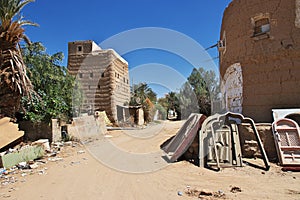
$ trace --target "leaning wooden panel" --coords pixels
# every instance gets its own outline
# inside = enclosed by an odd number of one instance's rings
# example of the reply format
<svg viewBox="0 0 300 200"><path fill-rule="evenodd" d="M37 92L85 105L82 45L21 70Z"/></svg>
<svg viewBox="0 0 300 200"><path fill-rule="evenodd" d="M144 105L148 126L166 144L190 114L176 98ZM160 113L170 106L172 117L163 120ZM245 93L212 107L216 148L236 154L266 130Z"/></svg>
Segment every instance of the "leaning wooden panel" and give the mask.
<svg viewBox="0 0 300 200"><path fill-rule="evenodd" d="M286 119L285 118L275 121L272 125L273 133L277 150L278 155L280 162L281 165L296 165L300 166L300 130L298 124L294 121L290 119Z"/></svg>

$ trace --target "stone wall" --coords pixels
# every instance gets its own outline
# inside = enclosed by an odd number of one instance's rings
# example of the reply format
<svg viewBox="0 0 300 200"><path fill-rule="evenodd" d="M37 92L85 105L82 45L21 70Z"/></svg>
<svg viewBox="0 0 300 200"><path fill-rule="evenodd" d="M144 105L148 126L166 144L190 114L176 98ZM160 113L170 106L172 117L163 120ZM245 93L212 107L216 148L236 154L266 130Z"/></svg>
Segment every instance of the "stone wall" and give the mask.
<svg viewBox="0 0 300 200"><path fill-rule="evenodd" d="M23 121L19 122L19 129L24 131L24 141L35 141L41 139L47 139L51 142L62 141L62 131L65 127L67 133L71 138L75 137L79 139L86 139L86 138L99 136L99 134L106 134L106 125L104 115L97 116L99 117L91 116L85 116L73 118L72 124L61 123L56 119L52 119L52 123L50 127L48 124L42 123L34 123L27 121Z"/></svg>
<svg viewBox="0 0 300 200"><path fill-rule="evenodd" d="M50 143L51 142L53 141L52 134L52 130L50 125L43 123L33 123L29 121L20 121L19 124L19 129L24 131L24 140L27 141L35 141L39 139L49 139Z"/></svg>
<svg viewBox="0 0 300 200"><path fill-rule="evenodd" d="M261 157L261 153L258 146L254 132L249 124L243 124L238 126L239 129L240 139L242 150L243 157L250 158L257 157ZM277 152L276 150L275 143L272 131L272 125L270 124L256 124L257 131L258 131L265 150L269 160L273 162L277 162L278 160Z"/></svg>
<svg viewBox="0 0 300 200"><path fill-rule="evenodd" d="M243 93L242 114L252 118L257 122L272 122L272 108L289 108L300 107L300 40L299 17L299 0L253 0L249 1L245 0L233 0L227 8L224 13L221 31L220 35L225 47L220 49L220 72L223 79L227 69L235 63L240 63L242 67ZM268 21L264 26L258 26L264 20Z"/></svg>

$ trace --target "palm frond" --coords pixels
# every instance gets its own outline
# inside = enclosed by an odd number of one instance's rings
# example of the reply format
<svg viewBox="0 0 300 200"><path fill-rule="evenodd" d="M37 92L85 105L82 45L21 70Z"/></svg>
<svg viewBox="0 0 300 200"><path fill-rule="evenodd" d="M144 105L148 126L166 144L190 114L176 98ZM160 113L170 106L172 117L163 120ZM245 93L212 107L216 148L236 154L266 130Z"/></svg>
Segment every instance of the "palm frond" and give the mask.
<svg viewBox="0 0 300 200"><path fill-rule="evenodd" d="M18 23L22 26L29 25L30 26L34 26L38 27L39 25L39 24L26 20L19 20Z"/></svg>
<svg viewBox="0 0 300 200"><path fill-rule="evenodd" d="M0 25L5 29L3 30L7 29L17 15L21 13L20 12L23 8L26 5L32 2L34 2L34 0L0 0L0 20L1 24ZM16 21L18 21L20 20L20 16L18 20L17 18Z"/></svg>
<svg viewBox="0 0 300 200"><path fill-rule="evenodd" d="M25 34L23 34L23 40L24 40L26 44L31 45L31 41L27 35ZM19 49L20 49L20 48L19 47Z"/></svg>
<svg viewBox="0 0 300 200"><path fill-rule="evenodd" d="M2 113L8 116L13 116L15 112L19 110L20 106L20 100L22 96L27 96L30 102L32 98L32 94L36 94L30 81L27 75L26 68L22 56L19 45L19 43L22 39L30 44L29 38L24 34L25 30L22 26L29 25L37 26L38 25L25 19L19 14L23 7L29 3L34 2L34 0L0 0L0 68L0 97L1 95L0 104L0 109ZM7 102L3 101L3 97L9 97L14 97L9 99L11 100L7 105Z"/></svg>
<svg viewBox="0 0 300 200"><path fill-rule="evenodd" d="M15 15L13 17L17 14L22 10L24 6L30 3L35 2L35 0L16 0L14 1L18 3L15 4L17 4L14 9L14 11Z"/></svg>

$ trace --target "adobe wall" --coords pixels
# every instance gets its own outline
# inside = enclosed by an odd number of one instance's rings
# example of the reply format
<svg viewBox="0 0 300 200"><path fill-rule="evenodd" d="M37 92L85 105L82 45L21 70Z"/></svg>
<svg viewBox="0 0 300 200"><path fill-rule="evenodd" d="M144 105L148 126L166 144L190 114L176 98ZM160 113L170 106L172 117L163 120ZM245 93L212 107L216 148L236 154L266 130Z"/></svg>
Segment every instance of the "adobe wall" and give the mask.
<svg viewBox="0 0 300 200"><path fill-rule="evenodd" d="M226 45L225 50L220 51L220 68L221 76L224 77L227 68L239 62L242 68L243 92L242 114L252 118L257 122L272 122L272 108L295 108L300 107L300 0L247 0L233 0L227 8L224 13L221 31L221 40L225 40ZM270 29L267 34L254 36L254 21L261 17L267 17L270 21Z"/></svg>
<svg viewBox="0 0 300 200"><path fill-rule="evenodd" d="M76 76L81 85L81 88L84 94L84 101L81 107L84 112L87 112L90 108L94 111L106 111L107 115L112 122L117 122L117 105L123 106L125 102L129 102L130 96L130 89L128 67L127 62L120 57L114 50L103 50L91 41L81 41L77 42L69 42L68 68L70 73ZM82 47L81 52L78 52L78 47Z"/></svg>

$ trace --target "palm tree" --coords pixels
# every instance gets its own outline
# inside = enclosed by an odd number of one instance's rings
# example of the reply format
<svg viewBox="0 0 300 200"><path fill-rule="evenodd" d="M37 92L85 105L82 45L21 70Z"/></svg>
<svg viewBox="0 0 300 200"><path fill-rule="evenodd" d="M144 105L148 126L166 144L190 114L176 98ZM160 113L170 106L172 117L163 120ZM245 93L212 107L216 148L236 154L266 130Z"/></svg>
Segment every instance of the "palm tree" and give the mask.
<svg viewBox="0 0 300 200"><path fill-rule="evenodd" d="M15 117L15 113L20 110L20 104L22 96L29 96L33 90L32 84L27 76L26 71L26 67L23 61L19 44L23 39L26 43L30 43L28 37L24 33L25 31L23 27L25 25L37 25L29 21L24 20L20 13L24 6L30 3L35 1L33 0L0 0L0 114L10 117Z"/></svg>

